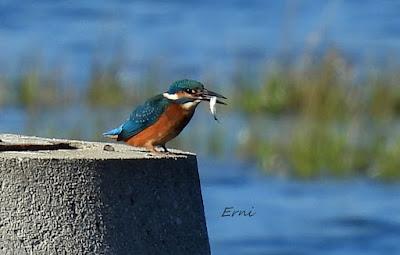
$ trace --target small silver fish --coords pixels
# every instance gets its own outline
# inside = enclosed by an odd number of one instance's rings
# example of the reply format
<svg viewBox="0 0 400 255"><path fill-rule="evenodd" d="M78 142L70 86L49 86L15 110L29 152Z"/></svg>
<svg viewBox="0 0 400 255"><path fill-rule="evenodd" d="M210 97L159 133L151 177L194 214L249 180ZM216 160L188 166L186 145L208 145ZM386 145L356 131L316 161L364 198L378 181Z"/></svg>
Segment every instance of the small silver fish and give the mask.
<svg viewBox="0 0 400 255"><path fill-rule="evenodd" d="M214 118L217 122L219 122L218 118L216 116L216 107L217 97L213 96L215 97L211 97L209 104L210 110Z"/></svg>

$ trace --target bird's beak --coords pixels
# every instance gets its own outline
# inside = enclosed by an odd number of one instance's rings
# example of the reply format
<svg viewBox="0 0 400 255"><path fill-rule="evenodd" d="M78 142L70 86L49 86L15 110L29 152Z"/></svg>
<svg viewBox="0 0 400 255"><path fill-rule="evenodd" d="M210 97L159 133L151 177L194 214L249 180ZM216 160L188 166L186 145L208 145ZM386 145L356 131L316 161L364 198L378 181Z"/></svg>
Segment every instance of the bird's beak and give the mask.
<svg viewBox="0 0 400 255"><path fill-rule="evenodd" d="M213 97L217 97L217 99L216 103L221 104L227 105L226 104L226 103L218 99L227 99L226 97L218 93L205 89L204 89L201 94L201 100L208 101Z"/></svg>

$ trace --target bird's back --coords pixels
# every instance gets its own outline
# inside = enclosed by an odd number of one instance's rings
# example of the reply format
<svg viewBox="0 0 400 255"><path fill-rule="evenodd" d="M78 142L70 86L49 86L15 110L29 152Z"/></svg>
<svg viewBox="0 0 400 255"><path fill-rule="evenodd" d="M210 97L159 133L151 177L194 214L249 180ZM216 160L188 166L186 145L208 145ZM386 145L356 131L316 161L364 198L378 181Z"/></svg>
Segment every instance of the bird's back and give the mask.
<svg viewBox="0 0 400 255"><path fill-rule="evenodd" d="M155 123L166 109L169 103L171 102L160 94L149 99L143 104L138 106L130 115L130 117L121 126L117 128L104 133L104 135L112 138L116 138L119 142L121 140L126 140L142 131L146 128Z"/></svg>

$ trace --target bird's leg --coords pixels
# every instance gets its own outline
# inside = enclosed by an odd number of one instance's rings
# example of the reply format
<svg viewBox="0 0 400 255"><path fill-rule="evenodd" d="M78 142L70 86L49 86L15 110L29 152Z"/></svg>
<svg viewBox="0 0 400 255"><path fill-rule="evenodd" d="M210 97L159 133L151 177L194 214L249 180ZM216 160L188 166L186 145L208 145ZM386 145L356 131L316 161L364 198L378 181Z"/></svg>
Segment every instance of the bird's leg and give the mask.
<svg viewBox="0 0 400 255"><path fill-rule="evenodd" d="M170 153L166 147L165 144L159 145L155 145L149 142L150 143L148 143L142 146L144 147L148 150L149 150L150 153L159 154L166 154ZM162 149L163 147L163 151L157 150L157 146L161 147Z"/></svg>
<svg viewBox="0 0 400 255"><path fill-rule="evenodd" d="M161 145L162 149L163 147L164 152L169 153L168 149L166 148L165 144Z"/></svg>
<svg viewBox="0 0 400 255"><path fill-rule="evenodd" d="M147 151L148 149L150 153L155 153L155 154L159 153L156 149L156 148L153 144L149 143L146 144L142 146L147 149Z"/></svg>

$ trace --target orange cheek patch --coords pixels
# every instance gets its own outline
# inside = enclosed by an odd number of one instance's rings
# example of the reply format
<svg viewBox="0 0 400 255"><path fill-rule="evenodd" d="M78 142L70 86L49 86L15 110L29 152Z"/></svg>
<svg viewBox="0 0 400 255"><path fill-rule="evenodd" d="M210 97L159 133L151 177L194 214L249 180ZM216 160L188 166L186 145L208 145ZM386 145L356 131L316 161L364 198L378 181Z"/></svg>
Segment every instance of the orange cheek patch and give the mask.
<svg viewBox="0 0 400 255"><path fill-rule="evenodd" d="M187 97L188 98L192 98L192 95L189 94L185 92L179 92L175 94L179 97L177 98L182 98Z"/></svg>

